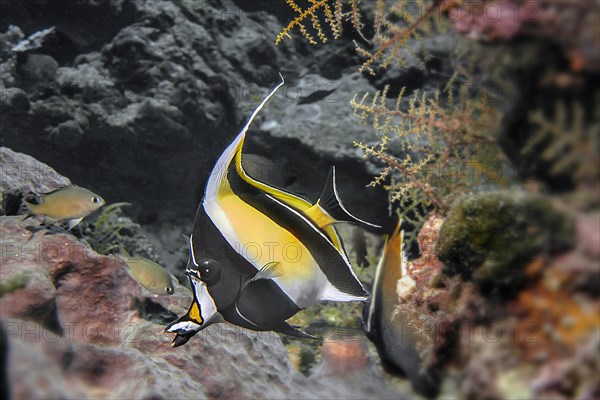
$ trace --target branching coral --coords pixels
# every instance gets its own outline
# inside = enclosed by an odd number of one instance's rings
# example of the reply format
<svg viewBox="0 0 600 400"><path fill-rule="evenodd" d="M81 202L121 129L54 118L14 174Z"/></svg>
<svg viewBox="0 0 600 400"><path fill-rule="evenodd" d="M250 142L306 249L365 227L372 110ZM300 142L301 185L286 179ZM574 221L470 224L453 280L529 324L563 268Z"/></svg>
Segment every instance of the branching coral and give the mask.
<svg viewBox="0 0 600 400"><path fill-rule="evenodd" d="M385 69L394 61L401 67L407 67L407 58L418 62L419 58L413 53L409 47L404 46L409 39L419 39L423 34L438 30L443 30L444 26L440 19L434 18L436 10L440 9L442 0L434 0L428 5L422 1L407 2L399 1L386 10L384 0L378 0L374 25L375 33L373 40L375 47L374 51L370 51L356 43L356 51L367 59L358 70L365 71L375 75L373 66L378 60ZM391 22L390 16L405 22L402 24ZM405 54L401 53L402 48L407 52Z"/></svg>
<svg viewBox="0 0 600 400"><path fill-rule="evenodd" d="M499 153L493 145L495 140L492 128L497 125L499 115L488 101L479 94L473 94L468 84L474 78L470 76L473 65L458 62L455 71L443 91L427 92L415 92L405 102L403 89L392 107L387 104L388 86L372 95L366 93L360 99L357 95L351 102L355 115L365 124L370 118L374 129L381 138L377 145L370 145L360 142L354 144L363 150L366 155L383 161L387 166L373 182L374 186L380 184L395 170L401 173L389 187L392 201L397 201L410 190L417 189L424 194L428 203L443 211L447 208L443 200L449 189L464 186L471 187L477 185L484 169L497 160ZM446 22L440 15L446 12L450 4L441 0L408 2L400 0L390 5L382 0L377 0L373 22L374 34L371 41L374 49L368 50L356 42L357 52L367 59L358 70L374 73L373 68L377 60L382 68L387 68L393 61L402 68L409 63L426 68L422 58L427 59L427 54L417 56L407 43L408 39L419 39L424 35L443 30ZM309 0L307 6L302 9L295 0L287 0L288 5L299 15L279 34L276 43L281 42L296 26L310 43L316 43L315 36L323 42L327 40L323 26L328 24L335 39L341 36L343 22L348 20L359 35L364 37L359 1L324 1ZM391 141L400 142L402 156L398 159L387 151ZM315 34L310 34L303 22L310 19ZM465 49L456 47L457 57L466 59ZM465 82L457 92L455 87L460 78ZM475 173L466 173L465 168L472 169ZM447 174L461 175L451 177Z"/></svg>
<svg viewBox="0 0 600 400"><path fill-rule="evenodd" d="M600 130L600 112L597 107L591 123L587 123L582 104L575 103L570 107L563 103L559 103L556 107L553 119L549 118L538 110L531 113L529 118L531 122L540 127L530 140L522 151L529 153L535 151L540 152L543 159L550 162L552 166L550 172L555 175L564 174L571 176L574 182L583 183L597 182L600 177L600 170L598 166L600 162L600 138L598 134Z"/></svg>
<svg viewBox="0 0 600 400"><path fill-rule="evenodd" d="M361 13L359 6L360 0L309 0L306 8L301 8L295 0L286 0L287 4L299 15L283 29L276 39L276 44L280 43L294 28L298 28L303 36L312 44L316 44L315 35L324 44L327 40L327 36L324 31L323 25L328 25L335 40L341 37L343 21L349 21L355 31L369 46L374 45L374 49L369 49L359 43L355 43L357 53L367 59L358 70L375 74L374 65L379 61L384 69L388 67L393 60L403 67L407 66L407 57L416 61L420 59L408 49L404 55L400 52L407 40L420 38L423 33L439 29L437 22L441 20L434 17L435 11L441 9L443 1L435 0L428 4L420 0L407 2L400 0L391 7L387 7L384 0L377 0L374 22L375 34L372 40L367 39L364 34ZM304 22L310 19L313 33L309 32ZM400 19L404 24L395 24L392 20Z"/></svg>
<svg viewBox="0 0 600 400"><path fill-rule="evenodd" d="M357 94L350 103L361 124L371 124L379 139L377 144L354 142L364 152L364 156L379 160L385 165L381 173L372 180L371 186L383 184L390 194L390 202L397 204L405 219L405 228L410 249L415 247L416 233L424 221L425 216L433 207L442 213L448 210L446 196L454 192L500 181L503 158L496 144L495 136L499 118L495 105L481 92L473 91L475 63L470 46L455 45L453 51L453 73L443 89L432 91L416 91L406 97L404 87L394 101L388 99L390 86L374 93ZM376 65L385 69L393 63L402 69L410 65L426 70L427 50L417 55L408 42L445 30L446 20L438 17L447 8L444 1L398 1L390 5L381 0L377 1L373 21L373 36L370 41L364 38L358 1L310 1L308 8L302 8L292 0L287 3L299 14L282 32L277 39L278 44L295 26L310 43L316 43L314 37L326 42L320 17L330 26L334 38L339 38L343 21L350 21L353 28L372 48L368 49L355 41L357 53L367 59L358 70L374 74ZM310 19L315 32L313 36L301 22Z"/></svg>
<svg viewBox="0 0 600 400"><path fill-rule="evenodd" d="M131 254L139 254L159 262L159 258L154 252L152 243L142 235L140 225L134 222L128 217L124 215L122 208L129 205L129 203L114 203L104 208L95 221L88 222L83 230L85 239L89 242L90 246L97 252L104 255L117 252L122 248L126 250Z"/></svg>
<svg viewBox="0 0 600 400"><path fill-rule="evenodd" d="M388 87L372 96L365 94L359 101L357 95L351 102L356 117L364 124L370 120L374 129L379 135L379 144L369 145L359 142L354 143L365 152L365 156L373 157L384 162L388 166L373 180L372 185L380 184L394 171L398 171L388 188L391 193L390 200L398 201L409 192L416 189L424 194L429 204L441 211L448 209L442 197L461 187L470 187L486 183L490 176L480 172L500 157L494 138L494 127L499 116L490 104L479 97L471 98L466 87L460 90L458 99L454 98L451 90L445 91L443 97L439 90L431 94L416 92L408 99L408 107L402 110L403 90L399 95L393 107L388 107L386 97ZM400 159L389 154L388 149L392 141L398 142L404 157Z"/></svg>
<svg viewBox="0 0 600 400"><path fill-rule="evenodd" d="M279 34L276 39L276 44L281 43L285 37L291 38L288 32L297 27L305 38L312 44L317 43L313 36L307 29L303 22L310 18L312 27L320 41L324 43L327 41L327 35L325 34L320 21L323 17L316 14L321 11L327 24L330 28L335 40L342 35L342 22L345 17L343 0L323 0L319 1L315 0L309 0L309 5L306 9L302 9L294 0L286 0L286 2L298 15L295 19L286 26ZM363 24L360 20L360 13L357 5L358 1L354 0L350 0L349 3L351 19L353 24L354 29L360 32Z"/></svg>
<svg viewBox="0 0 600 400"><path fill-rule="evenodd" d="M97 219L85 232L89 234L87 238L92 248L100 254L109 254L118 249L123 235L122 231L127 230L135 230L139 229L139 225L135 224L129 219L123 219L120 215L124 206L131 205L128 203L114 203L103 208Z"/></svg>

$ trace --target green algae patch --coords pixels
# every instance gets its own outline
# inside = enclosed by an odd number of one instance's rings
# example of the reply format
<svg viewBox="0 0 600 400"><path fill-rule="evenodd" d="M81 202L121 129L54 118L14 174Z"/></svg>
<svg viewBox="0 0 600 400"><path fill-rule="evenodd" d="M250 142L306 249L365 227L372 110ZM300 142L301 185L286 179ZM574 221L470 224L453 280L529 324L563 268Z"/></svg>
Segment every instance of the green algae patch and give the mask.
<svg viewBox="0 0 600 400"><path fill-rule="evenodd" d="M27 274L24 273L13 277L4 282L0 282L0 298L6 294L14 292L16 290L26 287L28 282L29 282L29 278Z"/></svg>
<svg viewBox="0 0 600 400"><path fill-rule="evenodd" d="M502 191L470 195L459 198L452 206L442 226L436 248L436 254L445 265L444 272L449 275L459 274L465 279L473 278L484 286L508 286L521 282L526 265L539 256L559 253L573 246L575 235L574 218L556 209L549 200L538 195L515 191Z"/></svg>

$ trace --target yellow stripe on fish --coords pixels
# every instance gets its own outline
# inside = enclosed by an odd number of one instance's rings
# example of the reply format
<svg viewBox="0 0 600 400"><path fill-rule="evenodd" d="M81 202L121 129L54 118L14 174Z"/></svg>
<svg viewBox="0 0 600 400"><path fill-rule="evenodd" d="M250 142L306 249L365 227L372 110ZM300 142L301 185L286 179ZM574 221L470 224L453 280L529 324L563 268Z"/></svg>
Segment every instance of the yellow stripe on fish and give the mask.
<svg viewBox="0 0 600 400"><path fill-rule="evenodd" d="M242 165L242 151L245 135L240 139L235 152L235 164L236 170L242 179L251 185L271 195L277 199L299 211L303 212L320 228L324 230L335 247L341 254L344 250L341 241L336 231L331 225L338 222L329 215L317 204L312 204L307 200L297 195L282 190L266 184L254 179L247 174Z"/></svg>

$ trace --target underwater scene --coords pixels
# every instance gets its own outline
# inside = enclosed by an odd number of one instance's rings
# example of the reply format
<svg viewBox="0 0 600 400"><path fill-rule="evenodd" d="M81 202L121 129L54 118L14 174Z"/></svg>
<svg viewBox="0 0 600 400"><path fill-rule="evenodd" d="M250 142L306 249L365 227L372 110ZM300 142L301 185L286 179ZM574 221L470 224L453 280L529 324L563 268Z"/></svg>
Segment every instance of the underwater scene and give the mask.
<svg viewBox="0 0 600 400"><path fill-rule="evenodd" d="M591 0L0 0L0 399L600 399L600 2Z"/></svg>

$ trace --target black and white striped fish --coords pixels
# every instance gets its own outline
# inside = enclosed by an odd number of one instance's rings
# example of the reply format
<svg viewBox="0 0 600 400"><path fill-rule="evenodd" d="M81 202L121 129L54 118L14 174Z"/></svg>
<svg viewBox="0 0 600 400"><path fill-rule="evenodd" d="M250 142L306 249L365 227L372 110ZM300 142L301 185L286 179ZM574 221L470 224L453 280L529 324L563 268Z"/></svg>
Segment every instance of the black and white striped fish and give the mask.
<svg viewBox="0 0 600 400"><path fill-rule="evenodd" d="M311 337L284 322L291 316L321 300L344 301L360 301L368 298L368 294L354 274L334 225L338 222L350 222L373 228L379 227L352 216L341 203L336 189L335 168L331 169L321 197L315 204L296 194L275 187L250 176L242 165L242 151L246 134L252 121L266 103L285 82L281 83L266 97L253 113L242 130L222 154L213 169L206 186L204 196L198 209L192 234L189 239L190 255L186 272L193 288L193 301L187 313L167 326L164 331L177 334L172 346L184 345L195 333L214 323L226 321L251 330L271 330L301 337Z"/></svg>

